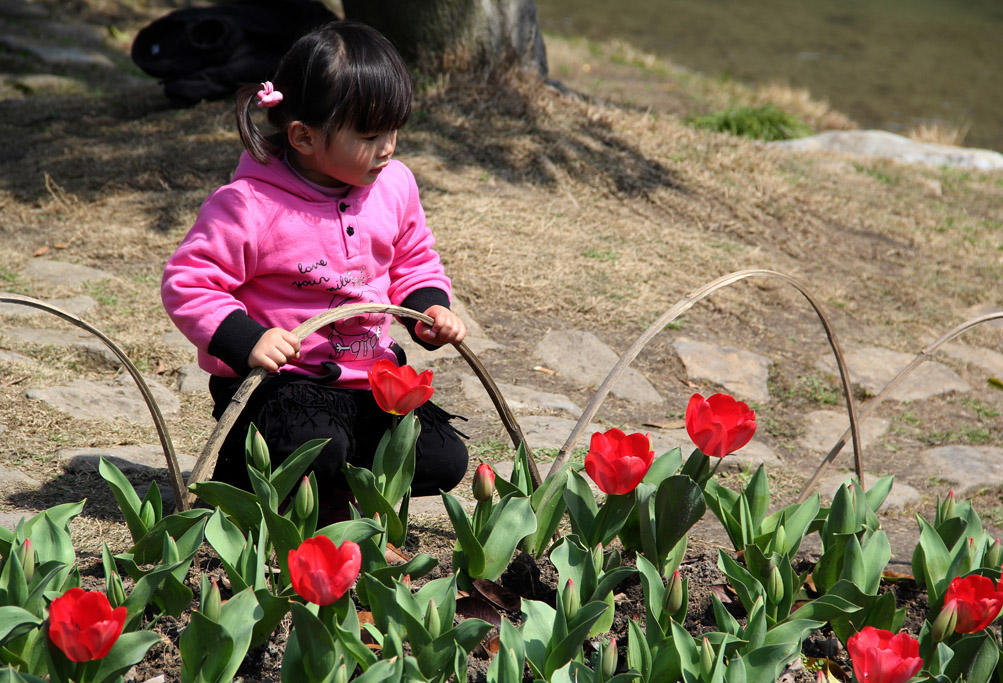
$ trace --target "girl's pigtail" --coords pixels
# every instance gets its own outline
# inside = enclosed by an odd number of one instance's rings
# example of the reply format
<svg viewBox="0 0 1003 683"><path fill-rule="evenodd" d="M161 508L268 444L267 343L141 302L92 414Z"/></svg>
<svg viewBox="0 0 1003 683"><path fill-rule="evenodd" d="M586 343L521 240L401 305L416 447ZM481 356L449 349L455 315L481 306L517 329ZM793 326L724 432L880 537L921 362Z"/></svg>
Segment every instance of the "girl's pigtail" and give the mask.
<svg viewBox="0 0 1003 683"><path fill-rule="evenodd" d="M254 123L252 117L252 112L256 109L257 93L261 86L257 84L249 84L241 87L237 93L236 106L236 121L241 141L244 147L255 160L262 164L266 164L270 155L274 155L278 150L266 137Z"/></svg>

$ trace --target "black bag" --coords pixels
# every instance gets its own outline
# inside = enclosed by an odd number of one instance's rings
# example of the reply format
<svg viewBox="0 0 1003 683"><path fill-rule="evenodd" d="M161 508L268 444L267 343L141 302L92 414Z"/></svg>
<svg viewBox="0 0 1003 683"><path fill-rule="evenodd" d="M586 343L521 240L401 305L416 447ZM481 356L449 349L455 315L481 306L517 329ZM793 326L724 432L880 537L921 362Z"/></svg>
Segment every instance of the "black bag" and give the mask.
<svg viewBox="0 0 1003 683"><path fill-rule="evenodd" d="M203 100L219 99L231 95L240 84L265 81L273 73L281 57L299 36L316 26L336 18L321 3L311 0L239 0L215 6L180 9L152 22L137 34L131 49L132 60L146 73L161 80L166 96L176 105L189 106Z"/></svg>

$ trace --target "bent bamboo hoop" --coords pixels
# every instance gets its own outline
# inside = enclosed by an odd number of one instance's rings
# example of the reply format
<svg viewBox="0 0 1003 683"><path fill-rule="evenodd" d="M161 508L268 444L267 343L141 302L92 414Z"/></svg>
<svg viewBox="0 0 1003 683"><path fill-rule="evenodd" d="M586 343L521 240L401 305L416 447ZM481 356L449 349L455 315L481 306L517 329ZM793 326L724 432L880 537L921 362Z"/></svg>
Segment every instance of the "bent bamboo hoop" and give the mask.
<svg viewBox="0 0 1003 683"><path fill-rule="evenodd" d="M255 368L241 385L217 423L189 476L188 486L204 480L213 472L220 447L251 393L259 386L266 373L262 368ZM301 340L322 327L340 320L368 313L380 313L416 319L427 324L433 323L432 318L413 310L397 306L381 304L351 304L326 311L311 318L292 330ZM462 357L467 361L486 389L502 420L516 448L526 442L523 434L500 391L474 353L461 341L454 345ZM539 487L540 477L534 458L527 445L526 448L534 487ZM181 503L182 509L188 509L196 499L195 494L186 491Z"/></svg>
<svg viewBox="0 0 1003 683"><path fill-rule="evenodd" d="M751 277L764 277L781 279L796 288L810 303L824 328L837 363L846 403L854 449L855 470L859 481L864 485L864 472L857 418L848 374L842 350L837 340L835 331L821 306L813 295L802 284L788 276L771 270L752 269L737 271L717 279L693 291L670 308L649 327L621 357L601 384L596 394L586 407L551 467L548 476L555 473L566 461L585 428L594 417L604 399L628 366L652 338L667 325L698 302L719 289Z"/></svg>
<svg viewBox="0 0 1003 683"><path fill-rule="evenodd" d="M98 337L118 358L134 380L141 393L154 421L166 460L172 487L176 501L182 501L185 493L180 469L172 442L164 419L151 391L139 371L118 345L96 328L82 320L77 316L52 305L27 296L0 293L0 303L11 303L29 306L51 313Z"/></svg>
<svg viewBox="0 0 1003 683"><path fill-rule="evenodd" d="M1003 312L996 312L971 319L957 326L930 344L917 354L915 358L892 379L861 411L858 419L862 421L887 397L895 386L918 366L924 362L931 359L934 352L945 343L954 339L964 332L984 323L996 320L1003 319ZM801 504L807 496L810 489L814 486L825 467L832 462L845 445L850 430L846 430L821 462L813 475L799 495L796 502Z"/></svg>

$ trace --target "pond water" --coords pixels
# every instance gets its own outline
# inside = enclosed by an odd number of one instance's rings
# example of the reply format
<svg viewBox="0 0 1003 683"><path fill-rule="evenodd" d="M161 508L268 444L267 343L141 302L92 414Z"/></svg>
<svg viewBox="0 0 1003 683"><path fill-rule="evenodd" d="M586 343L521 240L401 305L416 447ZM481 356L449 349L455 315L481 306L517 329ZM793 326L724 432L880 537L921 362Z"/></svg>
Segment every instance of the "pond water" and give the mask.
<svg viewBox="0 0 1003 683"><path fill-rule="evenodd" d="M779 82L808 89L816 98L825 99L863 126L900 132L924 122L967 129L963 145L1003 150L1003 0L620 0L536 0L541 24L545 32L586 37L595 40L619 39L702 73L749 82Z"/></svg>

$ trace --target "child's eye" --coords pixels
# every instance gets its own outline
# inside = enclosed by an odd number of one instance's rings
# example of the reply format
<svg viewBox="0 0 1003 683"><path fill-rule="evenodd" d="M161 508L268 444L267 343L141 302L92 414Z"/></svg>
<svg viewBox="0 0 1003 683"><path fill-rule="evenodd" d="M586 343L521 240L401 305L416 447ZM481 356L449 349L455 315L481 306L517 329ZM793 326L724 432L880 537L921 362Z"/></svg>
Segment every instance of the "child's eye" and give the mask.
<svg viewBox="0 0 1003 683"><path fill-rule="evenodd" d="M371 135L369 136L363 136L362 140L369 141L374 141L380 136L376 135Z"/></svg>

